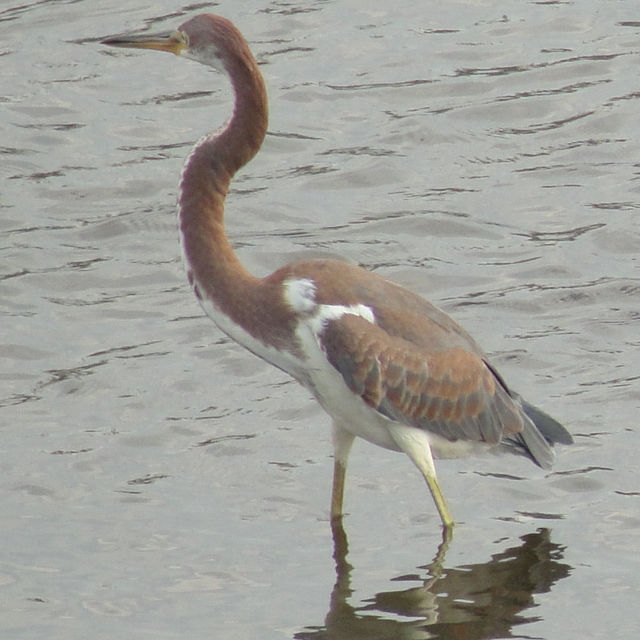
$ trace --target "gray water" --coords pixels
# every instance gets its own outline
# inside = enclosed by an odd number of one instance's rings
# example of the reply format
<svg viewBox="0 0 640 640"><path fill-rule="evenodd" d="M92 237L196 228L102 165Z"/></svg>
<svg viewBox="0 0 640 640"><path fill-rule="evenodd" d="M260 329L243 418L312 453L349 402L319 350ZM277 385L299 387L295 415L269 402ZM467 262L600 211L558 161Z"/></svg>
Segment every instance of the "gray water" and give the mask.
<svg viewBox="0 0 640 640"><path fill-rule="evenodd" d="M386 2L231 2L210 3L59 1L20 3L3 0L0 6L2 185L0 196L0 471L0 636L13 639L212 638L637 638L640 619L636 602L640 583L639 362L640 13L635 2ZM183 159L194 141L229 115L229 90L221 77L203 67L159 53L109 50L98 43L106 35L144 29L167 30L205 9L228 16L243 30L262 66L271 99L270 133L260 155L237 178L227 208L227 225L242 261L260 276L299 255L339 255L408 286L445 308L475 336L512 386L564 422L577 442L560 450L553 472L542 472L523 458L491 456L439 463L440 481L458 526L443 562L432 565L440 541L439 520L423 482L408 459L361 442L354 448L346 494L348 554L334 563L328 509L332 462L328 419L302 388L223 337L199 309L182 273L174 217L176 186Z"/></svg>

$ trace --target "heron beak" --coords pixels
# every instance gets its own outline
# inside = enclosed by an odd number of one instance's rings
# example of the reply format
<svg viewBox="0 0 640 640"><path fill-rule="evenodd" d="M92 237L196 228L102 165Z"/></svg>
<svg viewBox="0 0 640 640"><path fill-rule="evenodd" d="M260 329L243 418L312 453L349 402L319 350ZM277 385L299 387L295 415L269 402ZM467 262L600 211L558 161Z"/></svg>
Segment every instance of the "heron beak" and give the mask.
<svg viewBox="0 0 640 640"><path fill-rule="evenodd" d="M117 47L150 49L169 52L179 55L188 47L188 42L185 34L180 31L174 31L170 33L150 35L127 35L111 37L104 40L100 43L107 45Z"/></svg>

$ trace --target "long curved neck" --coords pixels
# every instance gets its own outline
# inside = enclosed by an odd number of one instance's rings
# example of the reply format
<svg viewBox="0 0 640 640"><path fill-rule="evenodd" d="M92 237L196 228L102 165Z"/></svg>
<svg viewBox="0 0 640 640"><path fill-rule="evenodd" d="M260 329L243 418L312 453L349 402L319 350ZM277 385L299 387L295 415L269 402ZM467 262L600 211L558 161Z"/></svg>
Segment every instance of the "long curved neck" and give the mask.
<svg viewBox="0 0 640 640"><path fill-rule="evenodd" d="M224 65L231 82L234 95L234 112L228 124L222 131L215 131L199 143L196 148L202 147L201 153L205 154L216 179L228 185L234 174L254 157L260 148L266 134L268 121L268 107L266 90L263 78L251 53L247 49L244 54L238 55ZM191 175L196 168L192 169L188 160L185 170L185 175Z"/></svg>
<svg viewBox="0 0 640 640"><path fill-rule="evenodd" d="M184 255L189 278L196 289L197 295L237 322L242 319L233 317L243 313L235 308L246 304L247 289L255 286L257 280L246 271L235 254L228 240L223 225L224 203L231 179L238 170L253 158L259 149L266 134L268 115L266 90L262 76L252 55L247 48L224 62L236 97L233 116L224 130L210 133L196 145L185 164L180 186L179 205L179 224Z"/></svg>

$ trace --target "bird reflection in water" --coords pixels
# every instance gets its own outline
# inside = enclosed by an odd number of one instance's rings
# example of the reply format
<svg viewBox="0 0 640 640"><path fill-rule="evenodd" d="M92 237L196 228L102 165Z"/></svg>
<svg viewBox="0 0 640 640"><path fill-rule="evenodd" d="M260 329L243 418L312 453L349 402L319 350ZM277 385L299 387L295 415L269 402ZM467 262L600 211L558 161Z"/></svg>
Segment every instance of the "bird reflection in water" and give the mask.
<svg viewBox="0 0 640 640"><path fill-rule="evenodd" d="M357 638L392 638L396 640L419 640L433 638L455 638L459 640L473 640L512 637L513 627L538 620L538 616L526 615L526 611L535 606L534 595L549 592L554 584L569 575L572 567L562 562L564 548L550 540L550 529L541 528L520 538L521 543L493 555L488 562L450 568L444 567L444 555L449 542L443 540L433 561L419 568L424 574L405 575L392 579L399 582L420 582L419 586L378 593L356 605L350 604L352 566L347 562L348 541L341 523L333 525L336 581L331 594L329 608L323 626L310 627L294 635L295 640L353 640Z"/></svg>

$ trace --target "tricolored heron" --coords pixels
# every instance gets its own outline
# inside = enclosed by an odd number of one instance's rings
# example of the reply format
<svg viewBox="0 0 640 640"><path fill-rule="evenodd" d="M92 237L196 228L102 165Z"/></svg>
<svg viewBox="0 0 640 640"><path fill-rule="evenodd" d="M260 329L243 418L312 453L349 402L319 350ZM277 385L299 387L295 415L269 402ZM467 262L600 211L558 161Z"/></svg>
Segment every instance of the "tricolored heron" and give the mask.
<svg viewBox="0 0 640 640"><path fill-rule="evenodd" d="M544 469L550 467L554 458L551 443L572 443L571 435L558 422L511 391L469 334L442 311L415 294L367 270L339 261L317 259L293 262L262 278L253 277L241 264L226 235L223 222L224 203L232 177L259 151L267 130L267 96L263 77L244 37L229 20L208 14L191 18L171 34L120 36L104 40L107 45L169 51L217 69L229 77L235 96L234 112L226 127L211 132L198 142L185 163L179 190L179 230L188 279L203 308L223 332L261 358L291 375L312 393L333 421L334 467L331 513L333 523L342 518L345 474L349 452L356 436L388 449L406 453L424 476L440 515L445 533L450 532L454 523L438 483L433 458L457 457L505 444L525 454Z"/></svg>

